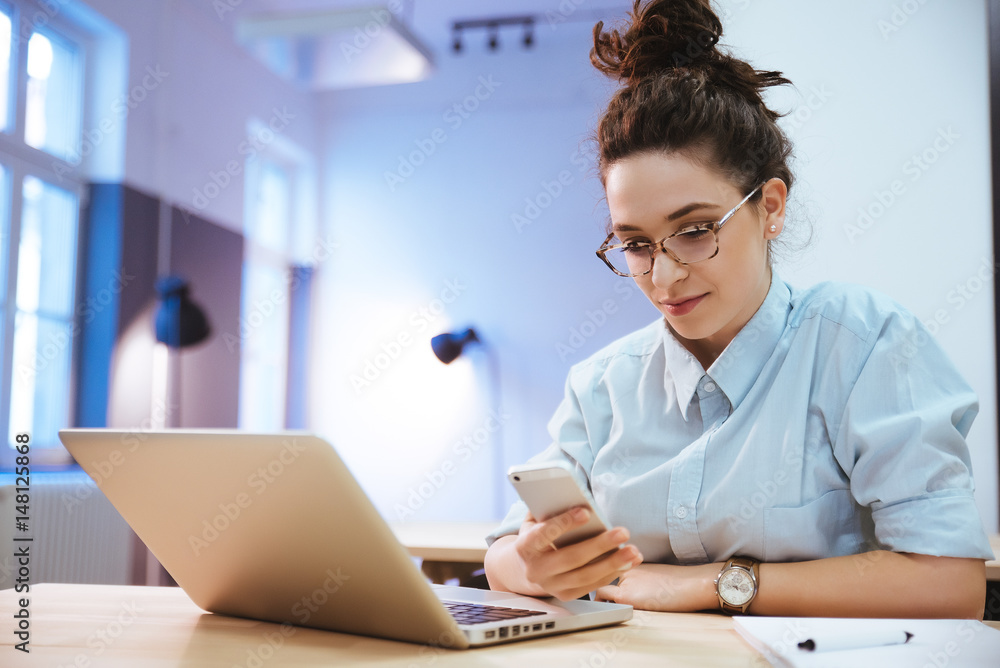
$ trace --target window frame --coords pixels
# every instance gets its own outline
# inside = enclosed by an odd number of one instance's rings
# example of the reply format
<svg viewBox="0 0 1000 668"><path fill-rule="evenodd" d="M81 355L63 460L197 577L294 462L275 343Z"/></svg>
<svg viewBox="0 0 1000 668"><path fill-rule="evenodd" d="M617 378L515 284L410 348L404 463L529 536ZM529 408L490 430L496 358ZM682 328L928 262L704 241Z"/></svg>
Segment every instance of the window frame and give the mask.
<svg viewBox="0 0 1000 668"><path fill-rule="evenodd" d="M260 243L259 237L257 196L262 184L265 165L270 162L283 170L287 178L287 213L289 220L295 221L295 189L298 176L298 166L281 156L265 150L246 165L244 229L244 252L241 283L241 322L247 322L251 314L243 311L248 297L247 280L254 267L269 267L285 277L281 301L286 315L289 307L291 260L289 251L292 241L294 224L285 229L284 248L274 249ZM245 340L241 343L238 423L239 429L247 429L251 427L247 414L254 404L253 400L247 398L247 366L256 363L270 364L269 358L261 359L251 351ZM282 358L280 373L280 396L284 397L287 393L288 352L290 327L287 321L283 325L282 352L273 356ZM280 412L279 425L269 425L269 430L282 429L287 420L287 411L283 401L275 404Z"/></svg>
<svg viewBox="0 0 1000 668"><path fill-rule="evenodd" d="M85 101L85 92L90 65L88 56L92 49L89 38L84 34L74 29L65 21L53 20L54 26L49 23L43 26L36 27L34 31L41 34L52 43L68 44L76 48L78 52L73 69L73 89L67 96L68 102L79 109L79 113L71 130L76 139L74 144L82 144L83 131L87 121L88 110ZM19 96L13 100L17 105L23 121L26 121L26 107L28 78L27 73L27 49L29 40L19 33L17 37L19 51L23 42L24 54L24 82L23 89L19 89ZM16 129L19 133L21 142L32 148L68 164L67 156L58 156L43 149L29 146L25 141L26 122L22 122ZM77 150L77 145L69 147L71 153ZM23 100L26 104L18 104Z"/></svg>
<svg viewBox="0 0 1000 668"><path fill-rule="evenodd" d="M288 428L290 418L286 400L289 392L290 348L295 323L291 323L295 268L302 264L304 238L312 236L316 226L314 212L310 206L302 203L313 201L315 173L315 163L309 153L284 136L277 135L244 163L244 254L242 286L245 291L248 267L255 262L279 269L285 278L283 298L289 319L285 323L280 374L282 388L280 407L281 415L280 424L271 426L278 429ZM288 185L288 221L282 250L269 248L259 243L257 221L252 217L257 215L256 199L262 180L264 165L269 161L286 172ZM248 360L244 344L241 351L240 395L238 425L242 429L248 424L244 419L244 411L253 404L244 405L244 370ZM247 126L248 137L262 136L267 127L261 120L251 120ZM248 315L243 310L241 301L241 323Z"/></svg>
<svg viewBox="0 0 1000 668"><path fill-rule="evenodd" d="M0 469L13 468L15 451L6 443L11 421L10 411L13 376L14 327L17 311L16 295L23 206L23 180L30 176L68 192L77 200L76 223L77 242L75 252L76 267L74 285L74 309L70 321L73 338L70 350L70 377L68 381L68 406L70 419L76 399L76 361L79 325L75 316L81 298L82 282L83 238L84 232L82 212L86 205L86 189L83 183L19 158L6 155L0 146L0 161L8 172L8 177L3 185L9 188L9 203L7 212L9 229L5 276L1 277L6 288L2 313L2 330L0 336L0 436L4 447L0 447ZM72 463L72 459L59 443L36 443L32 441L32 465L34 470L52 467L63 467Z"/></svg>
<svg viewBox="0 0 1000 668"><path fill-rule="evenodd" d="M23 0L0 0L0 6L11 10L11 90L8 95L12 124L6 131L0 132L0 161L9 174L5 182L9 196L6 214L9 230L5 273L1 277L5 291L0 338L0 427L4 446L0 448L0 471L13 469L17 452L7 443L11 420L10 410L13 380L14 329L17 311L16 294L23 207L23 186L25 178L32 176L52 186L66 191L76 199L76 236L73 310L70 315L71 341L66 420L71 422L77 394L77 365L79 324L77 316L83 288L84 212L87 205L86 162L73 163L61 157L28 145L25 141L27 74L27 47L31 33L37 30L49 37L72 43L79 49L73 95L80 111L76 142L81 145L90 114L85 100L92 73L87 58L93 47L93 40L60 14L48 16L43 26L22 21L22 12L32 11L32 4ZM36 443L32 437L31 464L33 471L65 469L74 462L60 443Z"/></svg>

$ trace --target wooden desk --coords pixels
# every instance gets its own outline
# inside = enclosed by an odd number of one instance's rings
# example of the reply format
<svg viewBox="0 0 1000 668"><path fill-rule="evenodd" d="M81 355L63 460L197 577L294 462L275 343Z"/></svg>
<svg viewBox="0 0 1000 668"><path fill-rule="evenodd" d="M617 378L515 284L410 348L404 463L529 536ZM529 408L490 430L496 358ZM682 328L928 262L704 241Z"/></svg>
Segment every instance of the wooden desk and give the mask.
<svg viewBox="0 0 1000 668"><path fill-rule="evenodd" d="M398 523L390 525L397 537L413 556L423 559L422 570L433 582L443 583L452 578L464 581L475 571L481 568L487 548L484 537L496 527L497 523L490 522L468 523L438 522ZM987 580L1000 582L1000 534L990 535L990 544L997 559L986 562Z"/></svg>
<svg viewBox="0 0 1000 668"><path fill-rule="evenodd" d="M422 559L422 570L433 582L442 584L455 577L464 585L475 571L482 569L487 548L485 537L498 526L498 522L422 522L418 523L395 523L390 525L397 538L407 548L411 555Z"/></svg>
<svg viewBox="0 0 1000 668"><path fill-rule="evenodd" d="M1000 534L990 535L990 541L991 547L996 558L986 563L986 576L988 581L1000 582Z"/></svg>
<svg viewBox="0 0 1000 668"><path fill-rule="evenodd" d="M212 668L292 666L462 666L544 666L548 668L591 666L664 666L763 668L769 664L736 633L729 617L710 614L680 614L637 612L632 621L623 625L467 651L443 650L412 644L274 624L204 613L179 588L43 584L31 586L30 608L31 620L30 655L14 650L13 620L6 612L0 621L0 664L7 667L74 666L85 668L105 666L170 668L177 666ZM0 591L0 611L16 610L13 589Z"/></svg>

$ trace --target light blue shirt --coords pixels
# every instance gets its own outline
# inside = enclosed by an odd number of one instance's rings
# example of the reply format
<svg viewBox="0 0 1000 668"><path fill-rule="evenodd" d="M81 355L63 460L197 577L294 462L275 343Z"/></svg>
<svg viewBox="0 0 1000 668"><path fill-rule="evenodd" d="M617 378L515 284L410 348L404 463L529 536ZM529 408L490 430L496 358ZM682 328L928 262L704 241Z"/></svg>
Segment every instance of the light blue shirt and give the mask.
<svg viewBox="0 0 1000 668"><path fill-rule="evenodd" d="M648 563L700 564L743 554L767 562L796 561L854 554L879 549L932 555L992 559L992 554L974 501L970 457L965 437L978 410L977 397L917 318L889 298L855 285L825 283L806 290L793 289L775 276L763 305L706 372L660 320L621 339L570 369L564 399L548 426L554 442L531 462L566 462L589 489L610 524L625 526ZM518 531L527 509L518 501L489 541Z"/></svg>

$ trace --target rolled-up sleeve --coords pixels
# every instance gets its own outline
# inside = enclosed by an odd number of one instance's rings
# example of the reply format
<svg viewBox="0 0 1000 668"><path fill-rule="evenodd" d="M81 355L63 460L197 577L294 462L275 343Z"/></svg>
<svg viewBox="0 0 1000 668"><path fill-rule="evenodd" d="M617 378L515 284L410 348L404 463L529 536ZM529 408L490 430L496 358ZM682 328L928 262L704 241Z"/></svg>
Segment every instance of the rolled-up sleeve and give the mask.
<svg viewBox="0 0 1000 668"><path fill-rule="evenodd" d="M848 397L834 442L834 454L850 480L851 493L858 504L870 508L876 541L881 549L940 556L992 559L992 553L973 496L974 491L969 450L965 438L978 410L978 399L925 327L913 316L904 312L887 312L881 326L870 331L856 381Z"/></svg>

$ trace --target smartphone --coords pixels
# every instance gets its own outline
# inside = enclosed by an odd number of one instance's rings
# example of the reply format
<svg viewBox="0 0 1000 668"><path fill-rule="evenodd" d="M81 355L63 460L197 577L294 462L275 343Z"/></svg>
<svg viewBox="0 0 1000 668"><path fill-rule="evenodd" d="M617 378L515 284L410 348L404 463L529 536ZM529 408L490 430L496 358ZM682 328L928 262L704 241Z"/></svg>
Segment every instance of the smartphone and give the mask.
<svg viewBox="0 0 1000 668"><path fill-rule="evenodd" d="M533 517L540 521L550 518L574 507L579 506L589 508L590 518L587 524L573 529L565 533L552 542L557 548L578 542L597 535L612 528L599 513L596 503L590 494L580 487L568 469L560 465L545 464L515 466L508 470L508 477L520 497L528 507Z"/></svg>

